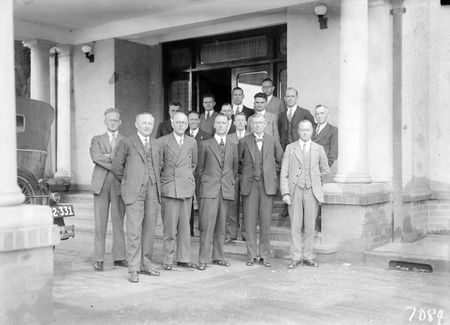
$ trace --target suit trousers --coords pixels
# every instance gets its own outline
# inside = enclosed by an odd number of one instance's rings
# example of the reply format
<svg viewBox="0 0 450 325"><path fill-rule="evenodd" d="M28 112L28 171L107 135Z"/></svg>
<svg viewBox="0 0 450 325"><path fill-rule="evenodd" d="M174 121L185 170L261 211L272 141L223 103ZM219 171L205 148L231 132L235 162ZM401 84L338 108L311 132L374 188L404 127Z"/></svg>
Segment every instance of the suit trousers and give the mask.
<svg viewBox="0 0 450 325"><path fill-rule="evenodd" d="M266 259L270 252L270 225L274 196L266 194L263 177L261 176L259 180L260 181L253 179L250 191L248 195L243 197L243 209L246 231L246 241L248 258L255 258L258 256L257 251L257 225L259 224L260 231L259 238L259 257Z"/></svg>
<svg viewBox="0 0 450 325"><path fill-rule="evenodd" d="M94 248L94 261L104 261L105 249L105 243L108 219L111 206L111 219L113 231L112 257L114 261L125 260L126 258L126 250L124 230L124 226L125 206L121 196L117 194L116 180L113 174L108 170L100 194L94 194L94 215L95 225Z"/></svg>
<svg viewBox="0 0 450 325"><path fill-rule="evenodd" d="M240 192L239 182L236 182L235 191L235 197L234 201L231 201L230 206L230 211L227 218L226 229L226 238L236 239L238 234L238 229L240 226L241 232L241 236L245 239L245 222L243 217L241 223L239 223L240 213L240 206L242 201L241 197Z"/></svg>
<svg viewBox="0 0 450 325"><path fill-rule="evenodd" d="M191 206L193 197L180 199L167 197L162 197L162 205L163 237L163 264L172 264L173 262L175 251L175 246L176 244L177 258L177 262L190 262L190 227L189 223Z"/></svg>
<svg viewBox="0 0 450 325"><path fill-rule="evenodd" d="M127 221L127 242L128 246L127 253L129 268L130 272L134 271L147 270L151 269L151 264L153 253L157 220L160 206L158 199L158 192L156 184L153 184L149 179L146 185L142 185L136 201L134 203L126 205Z"/></svg>
<svg viewBox="0 0 450 325"><path fill-rule="evenodd" d="M209 263L211 260L211 252L213 260L224 260L223 248L225 237L226 219L229 212L230 203L231 201L223 199L222 193L221 189L216 198L201 198L199 205L200 236L199 259L199 263Z"/></svg>
<svg viewBox="0 0 450 325"><path fill-rule="evenodd" d="M304 225L304 239L303 260L312 260L314 257L313 253L314 245L314 234L316 217L318 212L319 204L313 193L312 188L304 188L296 187L292 198L291 199L292 203L289 207L289 214L291 222L291 232L292 236L291 245L291 251L292 259L299 261L302 259L302 228Z"/></svg>

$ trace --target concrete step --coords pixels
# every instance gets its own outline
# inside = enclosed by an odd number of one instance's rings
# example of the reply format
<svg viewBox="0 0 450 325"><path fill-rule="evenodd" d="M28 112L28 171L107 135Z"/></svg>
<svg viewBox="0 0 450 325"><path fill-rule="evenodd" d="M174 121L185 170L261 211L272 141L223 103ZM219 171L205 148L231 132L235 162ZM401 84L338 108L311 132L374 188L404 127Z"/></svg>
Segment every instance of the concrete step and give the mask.
<svg viewBox="0 0 450 325"><path fill-rule="evenodd" d="M428 267L423 267L423 265L430 266L433 273L450 275L450 236L427 235L427 236L412 243L390 243L372 250L365 252L365 263L367 266L378 267L420 272Z"/></svg>

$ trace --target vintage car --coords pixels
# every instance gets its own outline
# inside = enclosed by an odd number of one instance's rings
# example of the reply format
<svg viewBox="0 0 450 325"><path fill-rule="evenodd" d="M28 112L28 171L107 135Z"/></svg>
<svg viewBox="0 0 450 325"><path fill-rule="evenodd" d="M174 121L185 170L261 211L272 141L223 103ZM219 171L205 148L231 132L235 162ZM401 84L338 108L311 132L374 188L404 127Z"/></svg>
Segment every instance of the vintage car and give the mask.
<svg viewBox="0 0 450 325"><path fill-rule="evenodd" d="M61 241L75 236L75 225L65 226L64 217L70 217L75 215L73 206L60 203L60 195L55 192L52 193L48 184L43 181L47 156L47 151L51 128L54 118L54 109L48 104L40 101L23 98L16 98L16 120L17 142L17 166L18 184L26 198L24 204L28 204L49 205L54 223L60 227Z"/></svg>

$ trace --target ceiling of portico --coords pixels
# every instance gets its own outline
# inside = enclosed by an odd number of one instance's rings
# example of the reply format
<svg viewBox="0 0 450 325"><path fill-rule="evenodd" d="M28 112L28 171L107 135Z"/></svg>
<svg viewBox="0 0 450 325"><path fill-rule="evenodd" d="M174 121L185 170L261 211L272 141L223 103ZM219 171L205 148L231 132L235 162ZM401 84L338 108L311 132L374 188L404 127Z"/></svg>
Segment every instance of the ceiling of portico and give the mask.
<svg viewBox="0 0 450 325"><path fill-rule="evenodd" d="M250 20L258 17L275 13L285 13L287 7L312 1L299 0L165 0L14 0L15 38L23 40L37 38L44 39L60 43L76 44L114 37L138 41L147 37L169 33L182 32L186 27L194 28L216 23L228 23L242 19ZM31 2L27 6L22 3Z"/></svg>

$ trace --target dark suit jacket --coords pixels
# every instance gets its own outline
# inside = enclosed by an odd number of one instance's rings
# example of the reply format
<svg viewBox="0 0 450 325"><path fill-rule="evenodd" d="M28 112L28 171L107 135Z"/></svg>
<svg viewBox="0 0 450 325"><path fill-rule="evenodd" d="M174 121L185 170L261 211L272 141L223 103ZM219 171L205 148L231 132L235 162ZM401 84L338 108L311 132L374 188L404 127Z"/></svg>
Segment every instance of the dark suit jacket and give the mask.
<svg viewBox="0 0 450 325"><path fill-rule="evenodd" d="M264 134L264 139L262 148L263 152L263 173L265 189L267 195L273 195L277 194L278 186L278 179L277 174L280 170L283 156L283 151L279 143L276 138L268 134ZM238 148L241 174L241 195L246 196L249 194L252 184L255 161L255 155L258 149L255 140L254 134L250 134L240 140Z"/></svg>
<svg viewBox="0 0 450 325"><path fill-rule="evenodd" d="M227 140L225 144L225 153L224 164L222 165L220 148L215 138L211 138L201 143L199 149L199 156L197 172L197 176L199 180L199 198L216 198L220 190L222 190L222 195L225 200L234 200L235 196L235 178L238 173L238 150L237 145Z"/></svg>
<svg viewBox="0 0 450 325"><path fill-rule="evenodd" d="M178 142L176 141L174 133L158 138L158 141L160 152L160 165L162 166L161 179L161 196L173 198L189 198L193 196L195 191L195 182L194 175L197 164L198 157L198 153L196 140L189 136L184 136L183 148L180 148Z"/></svg>
<svg viewBox="0 0 450 325"><path fill-rule="evenodd" d="M328 163L330 167L331 167L338 156L338 128L327 123L327 125L321 130L319 134L314 133L311 139L314 142L323 146L328 159Z"/></svg>
<svg viewBox="0 0 450 325"><path fill-rule="evenodd" d="M95 136L91 139L90 154L91 158L95 165L94 168L91 181L91 192L94 194L99 194L102 188L108 171L111 170L112 164L112 159L103 155L105 154L111 154L111 147L108 135L106 132L104 134ZM119 133L117 135L116 150L119 141L126 138Z"/></svg>
<svg viewBox="0 0 450 325"><path fill-rule="evenodd" d="M255 111L252 109L245 106L243 106L242 112L245 114L247 122L250 116L254 115ZM232 116L232 120L234 121L234 113ZM234 107L237 106L233 104L232 106Z"/></svg>
<svg viewBox="0 0 450 325"><path fill-rule="evenodd" d="M212 135L203 131L199 129L196 136L195 135L195 139L197 142L198 147L200 143L201 141L206 140L212 137ZM185 133L186 135L190 136L190 129L188 128Z"/></svg>
<svg viewBox="0 0 450 325"><path fill-rule="evenodd" d="M298 126L301 121L305 119L311 121L314 131L316 124L314 118L310 111L298 106L292 118L292 132L294 141L297 141L299 139ZM288 144L288 134L287 134L289 122L287 118L287 107L286 110L280 113L278 120L278 130L279 132L281 145L284 150Z"/></svg>
<svg viewBox="0 0 450 325"><path fill-rule="evenodd" d="M122 140L117 146L116 153L112 163L112 168L111 170L114 175L121 183L121 192L123 200L127 204L131 204L135 202L137 198L144 180L145 168L147 164L147 158L144 146L137 134L135 134ZM159 148L157 141L153 138L149 137L149 140L154 167L158 192L158 196L159 202L161 197L161 186L160 173L161 169L160 165Z"/></svg>
<svg viewBox="0 0 450 325"><path fill-rule="evenodd" d="M173 129L171 124L171 120L170 119L159 123L157 131L155 138L157 139L161 137L169 134L172 133Z"/></svg>
<svg viewBox="0 0 450 325"><path fill-rule="evenodd" d="M207 120L205 120L205 113L203 113L200 117L199 128L203 131L210 134L213 134L214 128L214 121L216 116L220 114L216 112L213 112L212 116Z"/></svg>

